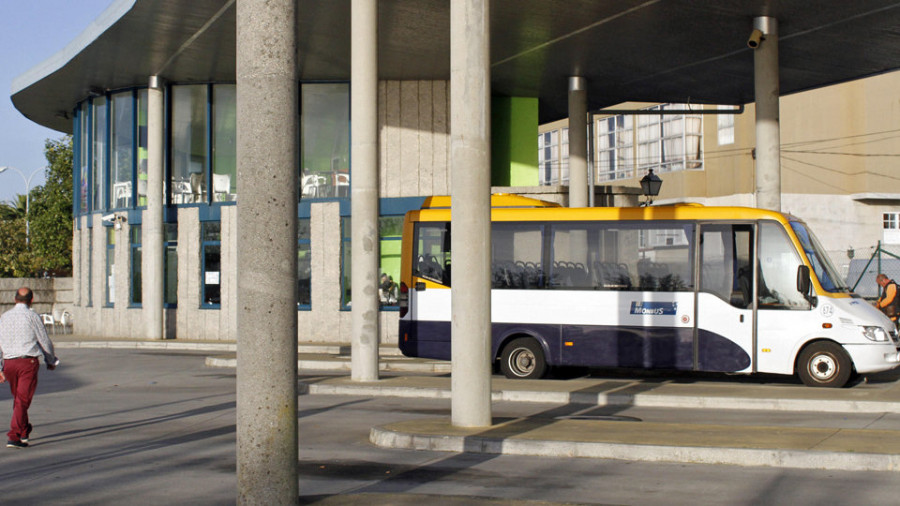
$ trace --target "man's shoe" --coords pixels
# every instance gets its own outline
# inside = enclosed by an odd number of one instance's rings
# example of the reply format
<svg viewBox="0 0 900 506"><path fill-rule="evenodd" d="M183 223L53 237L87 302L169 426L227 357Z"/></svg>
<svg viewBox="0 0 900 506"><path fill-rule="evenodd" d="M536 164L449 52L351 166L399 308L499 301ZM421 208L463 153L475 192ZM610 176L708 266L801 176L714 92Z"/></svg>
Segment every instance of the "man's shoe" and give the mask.
<svg viewBox="0 0 900 506"><path fill-rule="evenodd" d="M29 443L29 439L27 436L20 439L22 440L19 440L23 443Z"/></svg>
<svg viewBox="0 0 900 506"><path fill-rule="evenodd" d="M26 448L29 446L27 442L22 441L18 441L8 440L7 444L7 448L18 448L16 449Z"/></svg>

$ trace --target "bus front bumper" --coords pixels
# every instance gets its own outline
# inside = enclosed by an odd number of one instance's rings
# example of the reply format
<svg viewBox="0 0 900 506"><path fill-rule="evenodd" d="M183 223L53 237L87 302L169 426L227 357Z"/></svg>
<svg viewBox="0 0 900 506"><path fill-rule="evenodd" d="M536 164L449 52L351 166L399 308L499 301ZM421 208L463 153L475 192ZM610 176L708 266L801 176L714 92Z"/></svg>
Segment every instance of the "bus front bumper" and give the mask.
<svg viewBox="0 0 900 506"><path fill-rule="evenodd" d="M850 355L855 367L857 373L861 374L879 372L890 370L900 365L900 350L896 349L891 342L880 345L844 345L844 347Z"/></svg>

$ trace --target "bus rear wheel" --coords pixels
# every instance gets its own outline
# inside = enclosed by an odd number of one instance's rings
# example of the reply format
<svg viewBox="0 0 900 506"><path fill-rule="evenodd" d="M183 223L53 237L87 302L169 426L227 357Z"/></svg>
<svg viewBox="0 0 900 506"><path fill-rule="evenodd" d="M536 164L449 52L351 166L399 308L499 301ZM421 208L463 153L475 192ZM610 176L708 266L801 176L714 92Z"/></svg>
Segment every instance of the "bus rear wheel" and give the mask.
<svg viewBox="0 0 900 506"><path fill-rule="evenodd" d="M806 386L821 387L842 388L848 381L852 372L852 362L841 346L835 343L822 341L811 344L802 350L799 356L797 367L799 377Z"/></svg>
<svg viewBox="0 0 900 506"><path fill-rule="evenodd" d="M501 355L501 370L507 378L516 379L537 379L543 377L547 368L543 351L539 343L529 338L519 338L512 341L505 346Z"/></svg>

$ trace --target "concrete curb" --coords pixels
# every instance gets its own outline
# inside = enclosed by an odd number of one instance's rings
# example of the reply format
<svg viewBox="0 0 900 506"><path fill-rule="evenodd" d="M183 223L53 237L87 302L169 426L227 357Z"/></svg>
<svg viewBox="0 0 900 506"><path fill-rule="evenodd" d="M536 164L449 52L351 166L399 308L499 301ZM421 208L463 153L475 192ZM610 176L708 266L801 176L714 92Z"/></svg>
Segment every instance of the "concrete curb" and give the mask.
<svg viewBox="0 0 900 506"><path fill-rule="evenodd" d="M383 372L449 373L449 364L437 362L431 363L412 362L400 360L382 359L379 364L379 370ZM349 357L336 357L329 360L298 360L298 370L321 371L333 371L350 372L352 367ZM236 368L237 362L236 358L214 357L207 357L205 363L207 367Z"/></svg>
<svg viewBox="0 0 900 506"><path fill-rule="evenodd" d="M501 401L558 404L583 404L603 406L623 406L669 408L748 410L761 410L787 412L794 411L810 411L834 413L900 413L900 403L893 402L832 400L757 398L737 397L711 397L651 394L590 394L577 392L520 390L494 390L492 394L492 401ZM336 395L381 396L416 398L448 399L452 396L449 388L420 387L416 388L372 385L339 385L322 382L308 385L310 394Z"/></svg>
<svg viewBox="0 0 900 506"><path fill-rule="evenodd" d="M406 432L384 426L371 428L370 442L383 448L531 456L609 459L629 461L686 463L695 464L716 464L826 470L865 471L900 471L900 455L826 451L796 450L786 450L775 448L742 448L631 444L601 442L534 440L519 438L501 438L472 435L434 435Z"/></svg>

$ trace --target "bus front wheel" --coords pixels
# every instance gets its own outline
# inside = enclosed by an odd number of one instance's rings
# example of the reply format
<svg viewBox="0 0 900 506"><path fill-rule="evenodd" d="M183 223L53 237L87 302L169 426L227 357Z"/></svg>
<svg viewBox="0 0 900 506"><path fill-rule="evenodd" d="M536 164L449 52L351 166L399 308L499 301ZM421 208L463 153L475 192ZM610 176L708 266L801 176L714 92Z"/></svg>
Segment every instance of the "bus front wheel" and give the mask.
<svg viewBox="0 0 900 506"><path fill-rule="evenodd" d="M798 361L798 374L802 382L807 386L841 388L848 382L852 372L852 362L841 346L835 343L822 341L811 344L801 351Z"/></svg>
<svg viewBox="0 0 900 506"><path fill-rule="evenodd" d="M501 370L507 378L516 379L537 379L543 377L546 371L546 363L543 351L539 343L529 338L520 338L512 341L505 346L501 355Z"/></svg>

